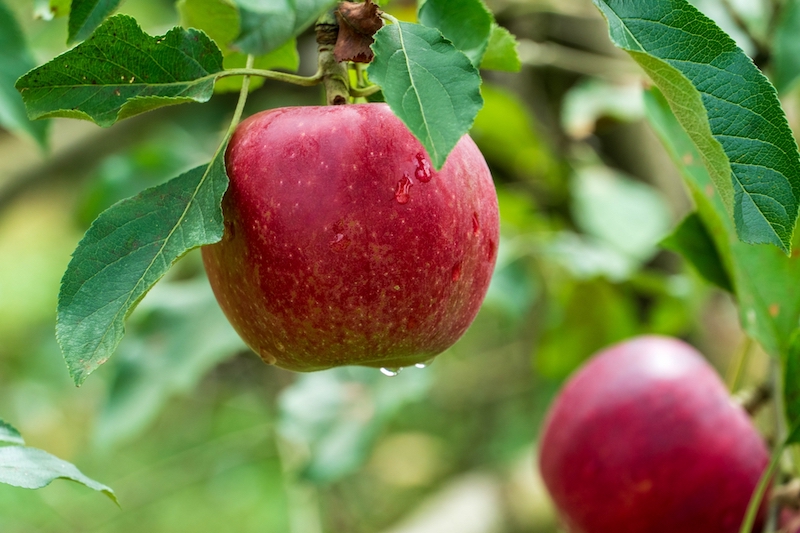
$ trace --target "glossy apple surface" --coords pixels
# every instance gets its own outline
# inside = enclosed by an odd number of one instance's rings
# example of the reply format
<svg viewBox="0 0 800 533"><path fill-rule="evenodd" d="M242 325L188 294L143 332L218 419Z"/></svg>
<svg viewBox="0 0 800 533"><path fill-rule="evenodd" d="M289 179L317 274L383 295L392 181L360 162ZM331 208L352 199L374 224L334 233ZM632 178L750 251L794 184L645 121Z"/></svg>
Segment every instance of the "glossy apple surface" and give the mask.
<svg viewBox="0 0 800 533"><path fill-rule="evenodd" d="M672 338L644 336L611 347L596 355L570 378L552 405L544 425L540 443L540 467L544 482L572 533L738 533L752 492L768 462L768 450L744 410L730 400L727 390L713 369L693 347Z"/></svg>
<svg viewBox="0 0 800 533"><path fill-rule="evenodd" d="M237 333L267 362L290 370L309 371L344 365L396 368L426 362L453 344L472 323L487 290L496 258L499 220L496 194L486 162L472 140L465 135L454 148L441 171L435 171L424 148L384 103L340 106L283 108L259 113L242 122L232 138L225 158L231 183L222 203L226 226L223 241L203 248L204 264L217 299Z"/></svg>

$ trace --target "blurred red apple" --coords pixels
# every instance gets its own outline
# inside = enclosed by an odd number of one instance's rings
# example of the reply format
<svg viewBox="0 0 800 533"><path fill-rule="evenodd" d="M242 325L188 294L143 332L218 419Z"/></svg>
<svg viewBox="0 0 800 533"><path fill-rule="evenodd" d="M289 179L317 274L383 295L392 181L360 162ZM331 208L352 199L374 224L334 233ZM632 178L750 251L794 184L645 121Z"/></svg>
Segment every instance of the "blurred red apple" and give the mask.
<svg viewBox="0 0 800 533"><path fill-rule="evenodd" d="M242 122L232 138L226 156L230 186L222 202L226 228L222 242L203 248L204 264L217 299L234 328L265 361L290 370L309 371L344 365L396 368L426 362L453 344L471 324L486 293L496 258L499 220L496 194L486 162L472 140L464 135L438 173L421 144L384 103L340 106L283 108L259 113Z"/></svg>
<svg viewBox="0 0 800 533"><path fill-rule="evenodd" d="M568 381L553 403L544 425L540 443L540 469L547 488L572 533L738 533L753 491L768 462L768 450L743 409L731 401L726 388L710 365L690 346L678 340L654 336L643 336L611 347L597 354Z"/></svg>

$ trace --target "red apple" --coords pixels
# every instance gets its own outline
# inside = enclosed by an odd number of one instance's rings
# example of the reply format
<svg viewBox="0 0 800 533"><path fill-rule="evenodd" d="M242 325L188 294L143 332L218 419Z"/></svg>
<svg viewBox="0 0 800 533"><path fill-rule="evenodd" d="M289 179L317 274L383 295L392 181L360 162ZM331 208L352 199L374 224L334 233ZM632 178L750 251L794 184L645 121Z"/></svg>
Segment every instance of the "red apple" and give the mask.
<svg viewBox="0 0 800 533"><path fill-rule="evenodd" d="M453 344L471 324L486 293L496 258L499 220L496 194L486 162L472 140L466 135L454 147L441 171L435 171L423 146L384 103L340 106L281 108L256 114L242 123L232 137L226 157L230 186L222 202L226 228L222 242L203 248L204 264L217 299L234 328L264 361L290 370L310 371L343 365L395 368L426 362Z"/></svg>
<svg viewBox="0 0 800 533"><path fill-rule="evenodd" d="M544 425L540 443L540 468L545 484L572 533L738 533L750 498L768 462L768 450L744 410L732 402L718 375L696 350L679 340L647 335L611 347L599 353L571 377L553 403Z"/></svg>

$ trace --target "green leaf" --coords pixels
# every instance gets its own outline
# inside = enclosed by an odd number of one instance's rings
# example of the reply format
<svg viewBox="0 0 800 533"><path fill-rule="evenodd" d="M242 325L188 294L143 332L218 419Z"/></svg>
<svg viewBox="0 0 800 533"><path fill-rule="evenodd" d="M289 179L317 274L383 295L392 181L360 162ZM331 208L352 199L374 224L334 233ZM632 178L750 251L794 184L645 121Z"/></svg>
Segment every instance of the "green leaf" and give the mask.
<svg viewBox="0 0 800 533"><path fill-rule="evenodd" d="M515 37L505 28L494 23L492 27L488 45L480 64L480 69L494 70L512 72L518 72L521 68L521 63L518 51L518 43Z"/></svg>
<svg viewBox="0 0 800 533"><path fill-rule="evenodd" d="M56 479L68 479L82 484L89 488L103 493L116 503L117 499L112 489L87 477L72 464L39 449L21 446L6 446L0 448L0 482L21 488L36 489L46 486Z"/></svg>
<svg viewBox="0 0 800 533"><path fill-rule="evenodd" d="M236 39L240 30L240 18L239 11L233 0L179 0L176 5L181 21L181 25L185 28L195 28L203 31L223 49Z"/></svg>
<svg viewBox="0 0 800 533"><path fill-rule="evenodd" d="M734 42L711 21L684 0L645 0L634 2L622 0L592 0L607 18L612 41L631 55L661 89L681 124L698 147L727 209L732 211L739 238L748 243L770 243L789 253L800 197L800 160L797 147L773 87Z"/></svg>
<svg viewBox="0 0 800 533"><path fill-rule="evenodd" d="M101 126L109 126L119 120L160 107L194 101L205 102L212 96L215 77L222 69L222 55L214 43L203 32L174 28L162 37L151 37L144 33L133 18L118 14L108 20L85 42L20 78L16 85L22 96L32 119L56 116L91 120Z"/></svg>
<svg viewBox="0 0 800 533"><path fill-rule="evenodd" d="M697 271L705 280L729 292L733 292L733 286L716 246L704 223L697 213L693 212L683 219L671 234L661 242L662 246L681 254Z"/></svg>
<svg viewBox="0 0 800 533"><path fill-rule="evenodd" d="M121 0L72 0L68 24L68 37L67 44L72 44L86 39L115 11L121 2Z"/></svg>
<svg viewBox="0 0 800 533"><path fill-rule="evenodd" d="M262 55L278 48L292 38L297 36L310 26L323 13L335 4L335 0L271 0L266 2L261 0L235 0L240 10L242 23L240 34L234 45L247 54Z"/></svg>
<svg viewBox="0 0 800 533"><path fill-rule="evenodd" d="M794 336L787 351L783 369L783 381L784 407L788 426L794 428L800 428L800 334ZM800 432L796 431L790 437L787 443L800 443Z"/></svg>
<svg viewBox="0 0 800 533"><path fill-rule="evenodd" d="M776 27L773 42L773 82L779 93L784 93L793 88L800 74L800 39L797 38L800 31L800 0L788 0L782 7L779 21Z"/></svg>
<svg viewBox="0 0 800 533"><path fill-rule="evenodd" d="M719 195L715 194L712 181L697 149L672 113L666 99L655 88L645 93L645 106L648 119L680 171L692 194L700 218L714 241L725 269L729 274L739 306L740 320L745 331L770 354L776 357L786 355L790 341L797 330L800 317L800 291L792 290L800 276L800 252L788 257L771 245L747 245L737 238L736 230Z"/></svg>
<svg viewBox="0 0 800 533"><path fill-rule="evenodd" d="M20 445L24 445L24 440L16 428L1 419L0 420L0 443Z"/></svg>
<svg viewBox="0 0 800 533"><path fill-rule="evenodd" d="M63 278L58 305L57 336L70 372L76 384L80 385L92 371L107 360L116 348L124 333L124 320L149 289L162 277L176 260L192 248L220 241L223 233L223 223L220 203L228 183L222 155L218 155L210 164L197 167L166 183L146 190L134 197L121 201L102 213L92 225L78 246Z"/></svg>
<svg viewBox="0 0 800 533"><path fill-rule="evenodd" d="M449 153L461 137L469 131L483 102L480 92L480 75L467 57L442 36L437 30L416 24L400 22L382 27L375 35L375 41L372 47L376 57L367 69L370 79L381 86L386 101L394 112L425 147L436 169L441 169Z"/></svg>
<svg viewBox="0 0 800 533"><path fill-rule="evenodd" d="M454 46L468 57L475 67L479 66L488 44L492 30L494 20L492 15L481 0L426 0L420 7L418 14L418 19L420 23L431 28L438 29Z"/></svg>
<svg viewBox="0 0 800 533"><path fill-rule="evenodd" d="M14 84L17 78L34 67L35 63L26 43L22 30L8 7L0 0L0 61L0 125L12 131L24 132L32 137L44 148L46 141L47 122L33 122L28 119L23 101L19 94L14 88Z"/></svg>

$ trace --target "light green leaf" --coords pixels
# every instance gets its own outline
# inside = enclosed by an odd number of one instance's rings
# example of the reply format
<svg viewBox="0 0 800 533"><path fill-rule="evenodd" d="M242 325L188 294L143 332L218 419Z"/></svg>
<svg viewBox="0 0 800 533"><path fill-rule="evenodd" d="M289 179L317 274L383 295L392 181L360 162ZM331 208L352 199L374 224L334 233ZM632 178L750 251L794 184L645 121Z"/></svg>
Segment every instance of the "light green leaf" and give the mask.
<svg viewBox="0 0 800 533"><path fill-rule="evenodd" d="M456 48L464 53L477 68L480 64L488 44L494 22L493 17L482 0L426 0L420 7L418 14L418 19L420 23L431 28L438 29Z"/></svg>
<svg viewBox="0 0 800 533"><path fill-rule="evenodd" d="M69 15L70 12L71 0L34 0L34 17L42 20L49 21L57 17L61 17Z"/></svg>
<svg viewBox="0 0 800 533"><path fill-rule="evenodd" d="M385 26L376 33L372 47L376 57L367 69L370 79L381 86L385 100L393 111L425 147L436 169L441 169L448 154L462 136L468 132L483 102L480 92L480 75L467 57L442 36L437 30L416 24L401 22Z"/></svg>
<svg viewBox="0 0 800 533"><path fill-rule="evenodd" d="M24 440L16 428L1 419L0 420L0 443L20 445L24 445Z"/></svg>
<svg viewBox="0 0 800 533"><path fill-rule="evenodd" d="M6 446L0 448L0 482L21 488L36 489L46 486L56 479L68 479L82 484L91 489L102 492L116 503L116 497L112 489L87 477L72 464L39 449L21 446Z"/></svg>
<svg viewBox="0 0 800 533"><path fill-rule="evenodd" d="M57 317L57 337L70 372L76 384L80 385L92 371L107 360L116 348L124 334L124 320L149 289L163 276L175 261L190 249L219 241L224 233L220 203L228 182L224 167L223 158L220 154L210 164L197 167L166 183L146 190L134 197L121 201L102 213L89 229L77 248L62 280Z"/></svg>
<svg viewBox="0 0 800 533"><path fill-rule="evenodd" d="M645 0L634 2L622 0L592 0L607 18L612 41L631 55L661 89L682 126L697 146L727 209L732 212L739 238L748 243L770 243L789 253L800 200L800 160L796 144L773 87L735 43L710 20L684 0Z"/></svg>
<svg viewBox="0 0 800 533"><path fill-rule="evenodd" d="M515 37L505 28L496 24L493 24L487 48L480 64L480 69L494 70L512 72L518 72L521 68L521 63L518 51L518 43Z"/></svg>
<svg viewBox="0 0 800 533"><path fill-rule="evenodd" d="M28 119L23 101L19 94L14 88L14 84L17 78L34 67L35 63L26 43L22 30L8 7L0 0L0 61L0 125L12 131L24 132L32 137L44 148L46 141L47 122L33 122Z"/></svg>
<svg viewBox="0 0 800 533"><path fill-rule="evenodd" d="M196 28L206 33L223 51L238 36L240 29L240 15L237 7L233 0L179 0L176 5L181 21L181 25L185 28Z"/></svg>
<svg viewBox="0 0 800 533"><path fill-rule="evenodd" d="M68 37L67 44L72 44L78 41L84 40L90 36L94 30L98 28L117 8L122 0L72 0L68 25Z"/></svg>
<svg viewBox="0 0 800 533"><path fill-rule="evenodd" d="M31 119L56 116L91 120L102 126L109 126L119 120L160 107L193 101L205 102L212 96L215 77L222 69L222 55L214 43L203 32L174 28L162 37L151 37L144 33L133 18L118 14L108 20L85 42L20 78L16 85L22 96Z"/></svg>
<svg viewBox="0 0 800 533"><path fill-rule="evenodd" d="M318 17L335 4L335 0L271 0L267 2L260 0L235 0L240 10L242 23L241 32L234 45L247 54L262 55L278 48L291 38L296 37L316 21Z"/></svg>
<svg viewBox="0 0 800 533"><path fill-rule="evenodd" d="M723 265L730 277L739 307L740 320L745 331L771 355L778 357L786 355L790 341L797 330L800 317L800 291L792 290L800 279L800 254L796 253L790 258L771 245L748 245L738 240L733 222L728 215L719 195L715 194L711 179L696 147L673 115L665 98L655 89L645 93L645 106L648 119L681 173L691 192L701 219L717 248Z"/></svg>
<svg viewBox="0 0 800 533"><path fill-rule="evenodd" d="M682 220L670 235L661 242L662 246L681 254L697 271L705 280L729 292L733 292L733 287L729 276L726 270L716 246L704 223L697 213L691 213Z"/></svg>
<svg viewBox="0 0 800 533"><path fill-rule="evenodd" d="M773 81L779 93L785 93L794 87L800 75L800 40L797 36L800 32L800 0L787 0L782 7L779 21L776 27L773 42Z"/></svg>

